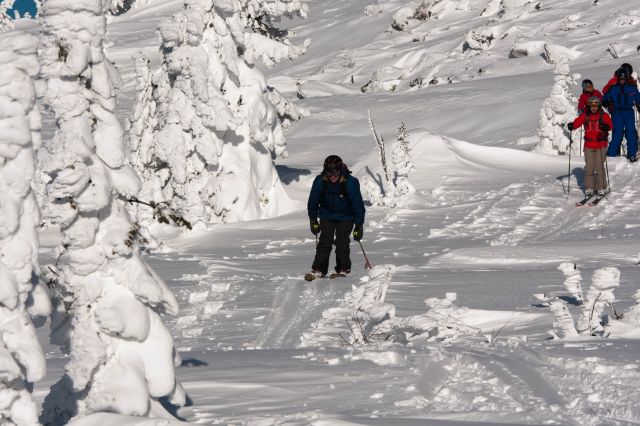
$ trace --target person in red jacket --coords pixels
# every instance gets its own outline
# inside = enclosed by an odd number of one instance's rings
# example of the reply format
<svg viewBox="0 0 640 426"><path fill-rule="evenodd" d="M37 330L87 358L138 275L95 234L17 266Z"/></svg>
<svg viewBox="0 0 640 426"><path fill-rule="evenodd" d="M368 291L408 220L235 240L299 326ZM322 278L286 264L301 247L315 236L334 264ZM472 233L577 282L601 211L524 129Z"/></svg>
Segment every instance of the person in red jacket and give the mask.
<svg viewBox="0 0 640 426"><path fill-rule="evenodd" d="M627 63L623 63L620 68L615 71L613 76L603 88L602 93L603 95L607 93L609 89L618 83L618 77L621 71L626 71L628 77L627 84L637 85L636 80L632 77L633 71L633 67ZM607 105L604 106L607 107Z"/></svg>
<svg viewBox="0 0 640 426"><path fill-rule="evenodd" d="M594 86L592 81L588 79L582 80L582 88L583 92L579 98L578 107L579 114L585 111L587 105L587 101L593 96L597 96L601 100L603 95L600 91L596 90Z"/></svg>
<svg viewBox="0 0 640 426"><path fill-rule="evenodd" d="M594 195L594 187L600 197L605 195L608 184L605 179L605 175L604 164L606 159L608 143L608 134L613 125L611 117L602 108L601 101L598 97L594 96L587 101L587 109L582 113L572 122L567 124L568 129L572 131L584 125L584 137L585 141L584 145L585 167L585 196L589 197Z"/></svg>

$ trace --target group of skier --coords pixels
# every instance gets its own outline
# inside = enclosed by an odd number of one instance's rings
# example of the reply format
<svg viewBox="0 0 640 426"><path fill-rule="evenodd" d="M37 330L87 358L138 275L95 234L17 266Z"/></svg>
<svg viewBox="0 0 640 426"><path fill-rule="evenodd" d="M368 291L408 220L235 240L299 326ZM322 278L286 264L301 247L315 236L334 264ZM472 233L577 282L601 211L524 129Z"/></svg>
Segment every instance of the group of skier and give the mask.
<svg viewBox="0 0 640 426"><path fill-rule="evenodd" d="M585 186L585 199L579 203L583 205L596 194L595 204L606 195L608 188L605 171L606 158L619 156L623 135L627 142L626 158L631 162L637 162L638 140L634 107L640 111L640 95L631 65L625 63L617 70L601 92L597 90L591 80L585 79L582 83L582 93L579 100L578 107L580 114L574 121L567 124L567 128L571 131L584 126ZM331 278L345 276L351 271L350 248L350 233L354 240L359 242L363 235L365 209L358 179L353 176L339 156L331 155L325 159L322 173L315 178L309 195L307 208L310 221L310 230L316 237L316 252L311 271L304 276L308 281L327 276L331 252L335 244L336 266ZM609 143L609 131L613 132Z"/></svg>
<svg viewBox="0 0 640 426"><path fill-rule="evenodd" d="M574 121L567 124L567 128L571 131L584 126L585 186L585 201L578 204L585 204L592 196L597 195L596 202L604 197L608 189L608 183L605 179L605 167L606 157L619 157L623 136L627 143L626 158L632 163L638 161L638 137L634 107L640 111L640 95L636 81L633 77L633 67L629 64L624 62L615 72L613 76L603 88L602 93L595 89L593 82L586 78L582 83L582 93L579 99L578 108L580 114ZM612 135L610 143L607 137L612 129Z"/></svg>

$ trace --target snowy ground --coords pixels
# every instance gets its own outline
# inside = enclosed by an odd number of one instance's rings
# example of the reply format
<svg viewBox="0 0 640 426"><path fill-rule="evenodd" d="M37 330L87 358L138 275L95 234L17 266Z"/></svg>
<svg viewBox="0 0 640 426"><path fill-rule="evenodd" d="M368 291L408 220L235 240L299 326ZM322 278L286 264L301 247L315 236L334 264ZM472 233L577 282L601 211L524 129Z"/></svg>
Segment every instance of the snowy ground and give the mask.
<svg viewBox="0 0 640 426"><path fill-rule="evenodd" d="M470 28L500 25L528 35L525 41L562 42L583 54L570 66L601 87L618 64L636 57L613 59L604 49L614 40L634 46L640 12L618 0L612 8L586 6L592 1L540 2L543 12L527 11L502 21L477 16L500 1L454 1L460 10L414 28L412 34L388 31L394 14L404 2L381 2L383 13L365 17L365 1L322 0L310 3L310 19L296 23L299 35L313 39L307 55L269 71L272 83L292 98L299 80L308 98L299 102L313 114L292 127L287 134L289 157L276 163L291 196L303 203L325 155L340 153L358 178L380 173L366 114L370 107L378 130L391 142L401 121L409 128L416 168L410 177L418 192L398 209L368 207L363 245L373 265L394 265L391 281L368 276L359 247L352 244L353 274L348 279L307 283L301 277L310 267L315 245L304 209L271 220L218 226L211 231L164 239L165 251L147 256L150 263L169 284L180 301L181 313L168 321L184 360L176 372L194 404L176 411L182 419L197 424L302 425L384 425L543 424L594 425L639 423L640 341L636 338L549 339L554 316L531 295L541 293L569 298L558 265L566 260L578 263L588 288L593 270L613 265L622 271L614 308L621 313L633 304L638 282L640 167L617 159L608 162L613 193L596 208L575 208L572 203L581 197L583 159L572 157L571 194L567 197L567 157L530 154L522 140L536 134L538 111L552 84L552 68L538 55L509 60L507 45L465 58L458 48ZM455 291L460 321L476 330L444 343L421 338L405 344L382 340L350 347L340 343L340 333L348 333L346 318L358 307L392 309L398 319L426 313L425 298L442 298ZM155 27L160 19L180 7L180 1L157 0L112 22L111 56L120 66L126 91L121 106L123 119L130 107L132 80L131 54L142 47L157 61ZM458 64L481 62L487 71L478 77L458 72L453 84L362 93L359 88L376 72L417 51L433 53L452 76ZM35 390L40 399L59 374L64 362L55 348L49 348L49 375ZM594 23L610 29L606 37L593 32ZM626 10L632 18L616 26Z"/></svg>

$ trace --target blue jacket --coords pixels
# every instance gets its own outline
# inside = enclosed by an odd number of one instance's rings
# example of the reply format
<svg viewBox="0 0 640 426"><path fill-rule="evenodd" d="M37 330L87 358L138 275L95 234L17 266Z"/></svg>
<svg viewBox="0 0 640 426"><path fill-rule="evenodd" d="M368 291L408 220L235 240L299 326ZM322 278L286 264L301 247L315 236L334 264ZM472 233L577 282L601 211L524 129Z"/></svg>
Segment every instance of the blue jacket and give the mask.
<svg viewBox="0 0 640 426"><path fill-rule="evenodd" d="M603 97L601 102L606 106L608 101L613 101L613 111L631 110L635 106L640 105L640 94L636 85L630 84L621 85L616 83Z"/></svg>
<svg viewBox="0 0 640 426"><path fill-rule="evenodd" d="M338 221L353 221L359 225L364 224L365 210L358 179L350 175L343 176L335 183L331 183L325 175L321 174L316 177L313 183L310 193L307 206L309 218L314 222L317 218ZM346 186L347 194L342 194L342 183L346 179Z"/></svg>

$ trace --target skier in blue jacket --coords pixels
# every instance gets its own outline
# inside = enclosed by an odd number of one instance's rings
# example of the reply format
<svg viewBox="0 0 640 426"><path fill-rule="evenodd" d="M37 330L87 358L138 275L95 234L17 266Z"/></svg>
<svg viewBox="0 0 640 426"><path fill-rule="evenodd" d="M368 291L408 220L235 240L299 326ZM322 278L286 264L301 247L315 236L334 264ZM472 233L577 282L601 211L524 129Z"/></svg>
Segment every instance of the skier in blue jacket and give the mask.
<svg viewBox="0 0 640 426"><path fill-rule="evenodd" d="M332 247L335 243L336 265L335 270L337 275L346 276L351 268L349 235L352 231L353 240L358 241L362 238L365 210L358 179L352 176L350 172L339 156L331 155L325 159L322 173L315 178L310 193L307 207L311 231L314 235L321 234L316 249L316 253L311 272L305 275L305 279L310 280L324 276L328 273L329 261Z"/></svg>
<svg viewBox="0 0 640 426"><path fill-rule="evenodd" d="M613 127L612 138L607 151L607 156L612 157L617 156L621 145L623 134L627 141L627 159L631 162L637 161L638 139L635 126L635 117L633 107L640 109L640 92L635 84L629 84L629 76L627 70L621 69L618 72L618 82L608 90L602 99L602 103L608 108L611 113L613 122Z"/></svg>

